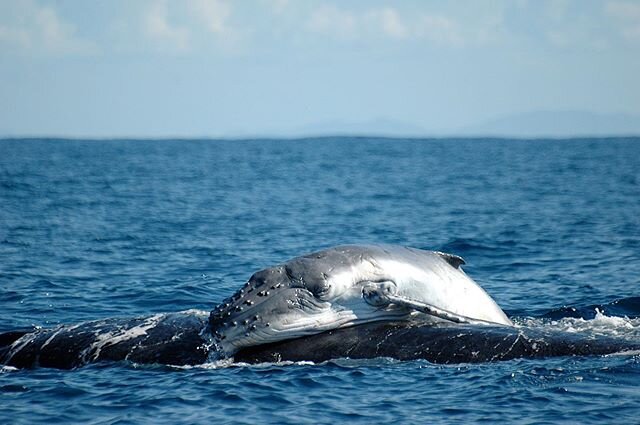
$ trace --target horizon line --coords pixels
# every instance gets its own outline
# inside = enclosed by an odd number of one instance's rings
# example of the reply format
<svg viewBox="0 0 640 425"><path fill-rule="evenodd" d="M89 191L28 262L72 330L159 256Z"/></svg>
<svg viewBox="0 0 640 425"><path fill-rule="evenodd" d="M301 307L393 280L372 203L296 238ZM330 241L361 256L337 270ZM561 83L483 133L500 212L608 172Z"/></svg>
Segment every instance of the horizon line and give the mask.
<svg viewBox="0 0 640 425"><path fill-rule="evenodd" d="M485 134L457 135L453 134L435 135L406 135L354 133L328 133L324 134L294 135L249 135L227 136L180 136L176 135L164 136L106 136L50 135L14 135L0 136L0 141L33 141L37 140L48 141L257 141L261 140L268 141L283 140L292 141L332 139L368 139L427 140L527 140L531 141L540 140L564 140L587 139L594 140L633 139L640 138L640 133L601 134L549 135L520 135L498 134Z"/></svg>

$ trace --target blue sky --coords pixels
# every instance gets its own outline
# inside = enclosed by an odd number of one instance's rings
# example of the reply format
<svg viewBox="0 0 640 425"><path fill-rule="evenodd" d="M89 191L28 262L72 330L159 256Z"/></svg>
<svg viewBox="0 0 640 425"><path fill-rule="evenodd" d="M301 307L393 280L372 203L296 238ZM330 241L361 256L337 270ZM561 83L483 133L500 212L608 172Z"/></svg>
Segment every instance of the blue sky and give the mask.
<svg viewBox="0 0 640 425"><path fill-rule="evenodd" d="M0 136L35 135L114 137L132 136L171 137L285 135L338 132L345 129L431 134L450 134L494 120L531 112L583 112L640 117L640 1L621 0L408 1L302 1L268 0L243 1L205 0L74 1L0 0Z"/></svg>

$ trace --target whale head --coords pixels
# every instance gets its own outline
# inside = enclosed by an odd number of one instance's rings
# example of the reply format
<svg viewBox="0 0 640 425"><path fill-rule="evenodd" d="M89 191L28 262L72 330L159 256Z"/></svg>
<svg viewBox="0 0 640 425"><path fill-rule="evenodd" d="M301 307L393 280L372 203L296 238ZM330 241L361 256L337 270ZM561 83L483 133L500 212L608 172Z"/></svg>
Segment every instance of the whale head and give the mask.
<svg viewBox="0 0 640 425"><path fill-rule="evenodd" d="M498 322L508 320L489 296L457 267L439 253L408 248L388 246L341 246L295 258L283 264L267 268L254 274L245 285L211 312L209 323L212 336L220 354L228 356L245 347L301 337L339 328L377 321L406 320L417 313L406 305L386 302L383 297L387 294L429 303L444 309L472 316L478 308L465 309L460 307L469 302L476 304L484 302L489 305L490 314L474 314L480 319ZM475 298L471 300L448 300L463 293ZM489 300L477 298L478 294Z"/></svg>

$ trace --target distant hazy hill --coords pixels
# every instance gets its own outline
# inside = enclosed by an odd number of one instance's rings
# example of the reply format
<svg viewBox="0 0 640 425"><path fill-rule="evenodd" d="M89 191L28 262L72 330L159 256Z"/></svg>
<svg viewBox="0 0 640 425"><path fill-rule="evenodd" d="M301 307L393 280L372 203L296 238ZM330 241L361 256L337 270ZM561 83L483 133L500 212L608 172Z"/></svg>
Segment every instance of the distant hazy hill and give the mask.
<svg viewBox="0 0 640 425"><path fill-rule="evenodd" d="M385 119L384 118L360 122L340 122L336 121L319 123L305 126L294 132L297 135L365 135L384 136L407 137L421 137L429 134L424 128L413 124L390 119Z"/></svg>
<svg viewBox="0 0 640 425"><path fill-rule="evenodd" d="M485 122L478 125L463 128L455 133L460 135L534 137L556 137L591 136L640 135L640 117L626 114L599 114L581 111L539 111L512 115Z"/></svg>
<svg viewBox="0 0 640 425"><path fill-rule="evenodd" d="M625 114L600 114L582 111L538 111L511 115L491 120L475 125L454 129L430 128L406 122L388 119L378 119L360 122L343 122L333 121L304 126L296 130L282 132L288 136L329 135L362 135L408 137L452 137L461 136L465 137L480 136L529 137L561 137L588 136L615 136L640 135L640 116Z"/></svg>

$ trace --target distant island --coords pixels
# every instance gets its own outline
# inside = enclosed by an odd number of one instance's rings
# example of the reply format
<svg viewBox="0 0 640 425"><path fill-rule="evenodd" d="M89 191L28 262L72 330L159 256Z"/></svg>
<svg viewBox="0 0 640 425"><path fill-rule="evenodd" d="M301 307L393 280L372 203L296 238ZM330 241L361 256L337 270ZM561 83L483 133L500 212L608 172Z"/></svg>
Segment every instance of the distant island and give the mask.
<svg viewBox="0 0 640 425"><path fill-rule="evenodd" d="M640 117L628 114L601 114L583 111L537 111L506 116L475 125L462 128L452 133L456 135L481 136L537 137L568 137L591 136L617 136L640 135Z"/></svg>
<svg viewBox="0 0 640 425"><path fill-rule="evenodd" d="M628 114L602 114L585 111L536 111L509 115L471 125L454 128L430 128L416 124L383 118L359 122L327 122L304 126L293 131L292 136L344 135L348 136L361 135L403 137L494 137L543 138L558 138L592 136L640 136L640 116Z"/></svg>

